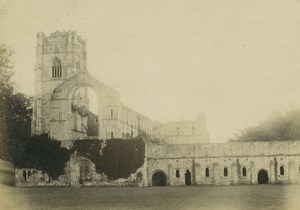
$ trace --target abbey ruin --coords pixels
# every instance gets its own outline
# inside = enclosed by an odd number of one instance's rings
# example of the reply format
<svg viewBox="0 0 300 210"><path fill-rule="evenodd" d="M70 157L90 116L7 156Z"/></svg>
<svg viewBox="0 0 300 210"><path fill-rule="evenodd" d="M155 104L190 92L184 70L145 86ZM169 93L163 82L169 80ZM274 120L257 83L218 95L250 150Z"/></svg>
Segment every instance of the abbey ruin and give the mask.
<svg viewBox="0 0 300 210"><path fill-rule="evenodd" d="M123 138L134 137L142 132L154 138L160 138L165 137L170 143L181 143L178 139L182 137L186 143L205 143L209 142L209 135L206 129L206 121L205 116L199 115L197 121L179 122L168 123L164 125L158 121L153 121L148 117L134 111L121 103L120 96L116 90L104 84L88 73L87 64L86 42L72 30L67 32L54 32L47 37L42 33L37 34L36 60L35 71L35 97L33 109L32 134L48 133L52 137L63 142L66 147L73 139L84 138L90 136L102 139ZM97 97L98 113L92 113L88 111L89 104L88 95L88 87L95 91Z"/></svg>
<svg viewBox="0 0 300 210"><path fill-rule="evenodd" d="M32 134L39 134L46 133L53 138L61 141L64 147L70 148L75 140L94 138L108 141L115 138L122 139L129 139L144 133L154 139L163 139L166 144L145 143L145 149L144 164L128 179L134 179L139 186L153 186L206 185L264 184L271 183L300 183L300 141L227 143L219 144L209 143L209 133L207 132L205 114L200 114L195 121L179 121L163 124L139 113L122 104L120 95L115 89L104 84L88 73L87 62L86 41L79 36L73 31L52 32L48 37L43 33L37 34L35 77L35 95L33 107L32 128ZM87 177L89 181L84 184L95 186L103 186L104 174L97 174L95 170L95 164L89 159L73 154L66 168L65 181L68 185L75 186L81 185L80 180ZM16 183L20 186L29 186L42 176L42 172L32 169L16 169ZM88 98L88 88L92 88L95 92L97 97L97 113L93 113L89 110L90 102Z"/></svg>

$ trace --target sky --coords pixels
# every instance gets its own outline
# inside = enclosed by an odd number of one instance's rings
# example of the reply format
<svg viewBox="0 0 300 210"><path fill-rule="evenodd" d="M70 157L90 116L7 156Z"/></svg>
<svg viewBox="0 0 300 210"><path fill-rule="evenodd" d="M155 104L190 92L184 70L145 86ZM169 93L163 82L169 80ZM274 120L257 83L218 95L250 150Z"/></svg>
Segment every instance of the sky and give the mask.
<svg viewBox="0 0 300 210"><path fill-rule="evenodd" d="M37 32L43 32L47 35L58 30L75 30L83 38L87 40L87 61L88 71L102 82L114 88L120 93L122 102L133 109L163 123L170 121L185 120L195 120L198 113L206 112L208 128L212 142L224 142L247 127L256 125L275 112L283 112L300 107L300 1L260 0L242 1L226 0L182 0L178 1L168 0L105 0L99 1L81 0L0 0L0 42L5 43L15 50L14 64L15 80L21 92L33 95L36 36Z"/></svg>

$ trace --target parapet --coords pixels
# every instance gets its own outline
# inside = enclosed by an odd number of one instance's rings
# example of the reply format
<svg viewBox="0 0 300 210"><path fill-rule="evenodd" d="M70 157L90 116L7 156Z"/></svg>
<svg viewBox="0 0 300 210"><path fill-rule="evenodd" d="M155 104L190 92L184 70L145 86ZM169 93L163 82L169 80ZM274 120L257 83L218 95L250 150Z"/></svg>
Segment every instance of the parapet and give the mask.
<svg viewBox="0 0 300 210"><path fill-rule="evenodd" d="M42 46L41 50L45 52L49 52L53 49L52 45L56 44L60 45L62 49L65 48L71 49L73 45L79 45L84 52L85 55L86 53L86 40L81 38L82 37L78 36L76 31L67 30L63 30L61 31L56 31L47 36L42 32L37 33L37 44L38 46Z"/></svg>

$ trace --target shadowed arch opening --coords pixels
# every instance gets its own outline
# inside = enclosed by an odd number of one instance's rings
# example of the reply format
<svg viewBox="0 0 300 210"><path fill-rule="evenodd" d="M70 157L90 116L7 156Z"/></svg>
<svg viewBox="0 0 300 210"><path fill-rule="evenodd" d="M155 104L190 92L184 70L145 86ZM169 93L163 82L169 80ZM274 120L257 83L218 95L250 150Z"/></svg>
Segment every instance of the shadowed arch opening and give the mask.
<svg viewBox="0 0 300 210"><path fill-rule="evenodd" d="M180 173L178 168L176 171L176 175L175 173L177 179L178 178L180 177Z"/></svg>
<svg viewBox="0 0 300 210"><path fill-rule="evenodd" d="M71 109L72 110L73 136L78 138L82 136L93 137L98 137L99 135L98 111L98 98L96 93L94 89L88 86L80 86L72 92Z"/></svg>
<svg viewBox="0 0 300 210"><path fill-rule="evenodd" d="M258 184L268 184L269 180L268 174L266 170L262 169L258 172Z"/></svg>
<svg viewBox="0 0 300 210"><path fill-rule="evenodd" d="M87 161L84 160L80 162L79 171L80 177L79 176L80 180L80 184L81 184L85 181L89 181L91 178L90 172L91 168L91 163Z"/></svg>
<svg viewBox="0 0 300 210"><path fill-rule="evenodd" d="M159 171L157 172L155 172L152 177L152 186L166 186L167 182L167 180L166 176L163 172Z"/></svg>
<svg viewBox="0 0 300 210"><path fill-rule="evenodd" d="M186 170L185 177L185 185L191 185L191 172L188 170Z"/></svg>
<svg viewBox="0 0 300 210"><path fill-rule="evenodd" d="M284 166L280 166L280 175L284 175Z"/></svg>
<svg viewBox="0 0 300 210"><path fill-rule="evenodd" d="M227 177L228 175L228 170L225 166L223 173L224 177Z"/></svg>
<svg viewBox="0 0 300 210"><path fill-rule="evenodd" d="M247 175L247 170L244 166L242 169L242 175L245 176Z"/></svg>
<svg viewBox="0 0 300 210"><path fill-rule="evenodd" d="M205 171L205 176L208 177L209 177L209 168L206 168Z"/></svg>
<svg viewBox="0 0 300 210"><path fill-rule="evenodd" d="M87 72L79 72L57 86L53 91L51 98L51 118L50 123L52 128L57 128L56 130L50 129L50 136L56 139L63 139L67 140L91 138L106 139L110 138L109 133L114 132L115 139L118 135L118 133L111 129L102 129L101 120L107 118L109 108L104 101L113 100L109 98L118 98L119 96L118 92L112 88L105 85ZM91 98L90 103L88 100L84 100L86 95L84 91L81 91L82 100L78 99L78 94L74 95L77 89L83 90L89 88L91 88L95 93L96 96ZM89 113L82 106L93 108L86 105L87 104L92 105L92 99L96 99L97 103L98 112L90 114L88 119L87 116ZM114 116L118 116L118 110L114 110ZM35 122L38 127L39 121ZM87 121L93 123L88 125ZM77 103L83 101L83 104ZM56 107L63 107L59 109Z"/></svg>

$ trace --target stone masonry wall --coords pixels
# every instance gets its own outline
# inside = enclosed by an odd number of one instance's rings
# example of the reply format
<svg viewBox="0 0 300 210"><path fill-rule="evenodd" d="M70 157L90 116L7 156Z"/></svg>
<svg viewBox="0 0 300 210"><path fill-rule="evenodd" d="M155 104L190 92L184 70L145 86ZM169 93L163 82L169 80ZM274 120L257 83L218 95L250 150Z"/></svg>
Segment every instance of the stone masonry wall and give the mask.
<svg viewBox="0 0 300 210"><path fill-rule="evenodd" d="M258 175L259 171L264 170L267 172L269 180L268 183L300 183L300 141L283 141L279 142L253 142L213 144L177 145L148 145L146 150L147 174L148 185L151 186L153 174L158 171L162 171L166 176L168 186L186 185L185 174L188 169L191 173L191 183L195 185L224 185L247 184L258 184ZM176 177L176 170L179 170L179 177ZM281 175L280 167L284 168ZM227 176L225 176L224 170L227 170ZM209 175L205 174L208 169ZM245 174L242 173L245 169Z"/></svg>

